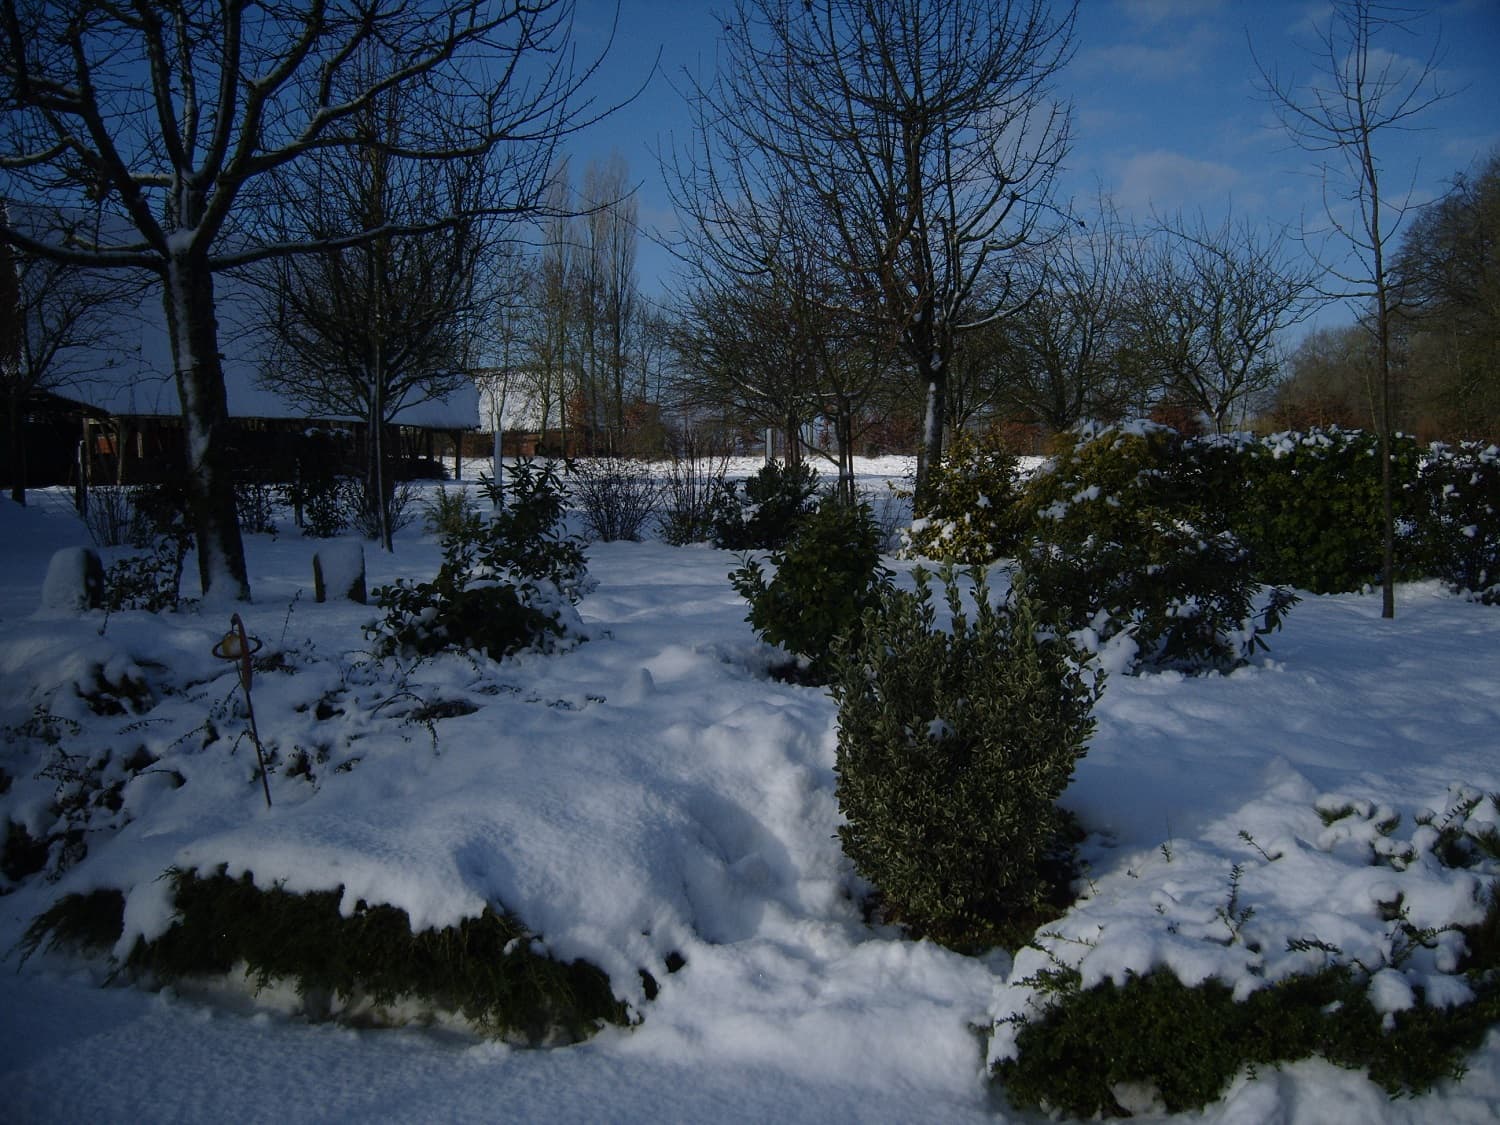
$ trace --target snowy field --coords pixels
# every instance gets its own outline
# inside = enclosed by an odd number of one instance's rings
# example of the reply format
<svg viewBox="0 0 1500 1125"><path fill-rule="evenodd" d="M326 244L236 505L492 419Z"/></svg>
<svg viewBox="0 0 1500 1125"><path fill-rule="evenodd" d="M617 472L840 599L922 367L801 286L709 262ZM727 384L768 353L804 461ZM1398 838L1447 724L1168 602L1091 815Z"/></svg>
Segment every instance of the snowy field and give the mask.
<svg viewBox="0 0 1500 1125"><path fill-rule="evenodd" d="M277 770L266 810L230 667L210 656L228 613L80 615L37 609L51 552L88 541L62 495L41 492L25 510L0 499L0 723L13 782L0 811L41 831L56 781L38 776L50 751L16 732L44 706L66 724L62 747L106 773L141 746L158 761L123 787L118 813L92 822L87 855L55 881L32 878L0 902L0 1121L992 1122L1021 1119L984 1080L988 1057L1008 1042L976 1033L1025 1005L1040 953L966 958L861 922L859 881L838 849L834 780L835 710L823 690L776 683L727 578L734 555L649 542L591 546L587 560L597 587L578 605L590 639L564 652L493 663L447 655L412 666L372 662L361 630L375 609L313 600L310 558L320 544L291 533L246 541L255 601L242 616L285 670L257 674L254 711L266 745L316 751L312 778ZM1190 981L1213 975L1241 987L1310 965L1283 951L1288 937L1319 938L1384 969L1380 1002L1396 1010L1420 987L1439 1003L1463 998L1451 936L1403 961L1388 907L1398 896L1414 925L1474 921L1479 874L1437 864L1429 831L1462 799L1500 790L1500 614L1421 583L1398 590L1396 620L1382 621L1378 594L1304 598L1265 657L1228 677L1113 677L1096 709L1100 727L1065 799L1089 831L1084 896L1043 942L1093 980L1166 964ZM289 995L102 987L107 967L51 954L20 963L14 947L28 921L62 894L105 886L127 890L126 939L160 932L170 920L160 873L171 865L210 871L220 865L290 889L325 889L406 908L417 925L449 925L495 901L520 914L556 954L598 963L640 1020L574 1047L530 1051L481 1040L442 1022L378 1031L306 1022ZM1179 1122L1491 1122L1500 1117L1500 1035L1492 1032L1462 1081L1395 1102L1362 1076L1315 1060L1237 1078L1223 1101ZM414 525L389 557L367 546L370 585L436 571L437 541ZM71 687L143 683L134 712L96 715ZM461 702L474 710L425 724L411 718L418 705ZM870 489L906 470L887 461L861 466ZM641 968L662 983L654 1001L642 994ZM1327 825L1317 810L1353 810Z"/></svg>

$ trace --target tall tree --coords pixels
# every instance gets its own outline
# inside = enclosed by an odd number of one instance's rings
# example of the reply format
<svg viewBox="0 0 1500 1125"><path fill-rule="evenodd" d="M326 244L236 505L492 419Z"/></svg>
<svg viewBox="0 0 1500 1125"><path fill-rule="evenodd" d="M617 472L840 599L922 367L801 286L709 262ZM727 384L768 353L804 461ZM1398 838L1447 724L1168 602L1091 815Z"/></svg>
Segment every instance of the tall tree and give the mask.
<svg viewBox="0 0 1500 1125"><path fill-rule="evenodd" d="M716 81L692 86L698 149L674 164L678 201L721 268L753 272L764 269L762 230L794 228L798 244L820 254L841 277L845 300L866 314L877 332L901 348L926 400L917 484L919 504L928 473L942 455L948 371L958 337L1023 304L1004 262L1040 239L1053 206L1053 184L1068 141L1069 110L1051 96L1050 82L1070 56L1075 7L1067 4L1056 18L1044 0L740 0L726 20Z"/></svg>
<svg viewBox="0 0 1500 1125"><path fill-rule="evenodd" d="M1394 617L1395 541L1394 490L1392 475L1393 405L1392 327L1398 311L1388 253L1411 203L1387 189L1380 147L1388 133L1407 128L1418 115L1445 96L1437 86L1438 44L1421 60L1414 62L1384 44L1416 37L1419 12L1374 0L1334 0L1329 20L1317 28L1316 79L1305 85L1257 61L1263 89L1286 132L1298 146L1322 158L1326 217L1348 256L1328 267L1334 283L1329 295L1352 301L1368 319L1375 344L1372 383L1376 402L1382 467L1383 576L1382 616Z"/></svg>
<svg viewBox="0 0 1500 1125"><path fill-rule="evenodd" d="M1483 161L1475 173L1457 175L1448 193L1421 213L1406 231L1393 270L1409 322L1412 378L1411 396L1417 401L1424 421L1445 438L1500 439L1500 151Z"/></svg>
<svg viewBox="0 0 1500 1125"><path fill-rule="evenodd" d="M557 141L588 107L575 98L582 80L567 49L572 0L374 0L335 5L319 0L257 5L234 0L0 0L4 39L0 46L0 166L10 174L13 198L51 209L65 233L60 239L36 239L10 223L0 228L0 239L35 254L89 268L151 270L160 285L186 436L188 488L204 594L247 599L250 594L223 434L229 420L215 306L215 274L266 258L318 248L318 243L282 242L256 226L253 203L270 190L270 175L311 151L361 146L360 119L374 101L394 89L425 89L447 103L446 127L437 139L406 131L386 149L396 161L422 163L475 155L490 160L486 211L522 214L536 206ZM352 80L370 43L382 45L391 64L363 87ZM111 219L98 236L69 220L88 199L102 205ZM347 246L414 231L394 222L348 234L330 246ZM416 229L451 226L460 216L443 216Z"/></svg>

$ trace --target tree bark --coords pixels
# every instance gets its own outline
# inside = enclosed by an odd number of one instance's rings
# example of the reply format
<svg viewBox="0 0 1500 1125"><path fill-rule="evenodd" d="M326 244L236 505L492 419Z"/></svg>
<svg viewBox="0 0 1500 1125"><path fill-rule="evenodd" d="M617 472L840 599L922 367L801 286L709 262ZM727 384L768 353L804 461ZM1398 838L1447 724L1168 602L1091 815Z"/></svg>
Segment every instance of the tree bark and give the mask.
<svg viewBox="0 0 1500 1125"><path fill-rule="evenodd" d="M227 445L229 420L222 360L218 346L212 274L204 257L190 251L168 256L163 300L171 344L174 373L184 420L187 497L195 533L199 572L204 598L250 601L250 590L236 509L232 472Z"/></svg>
<svg viewBox="0 0 1500 1125"><path fill-rule="evenodd" d="M925 362L921 365L928 369L920 373L927 389L925 410L914 492L914 501L917 511L923 511L929 499L931 475L940 463L946 419L947 386L945 372Z"/></svg>

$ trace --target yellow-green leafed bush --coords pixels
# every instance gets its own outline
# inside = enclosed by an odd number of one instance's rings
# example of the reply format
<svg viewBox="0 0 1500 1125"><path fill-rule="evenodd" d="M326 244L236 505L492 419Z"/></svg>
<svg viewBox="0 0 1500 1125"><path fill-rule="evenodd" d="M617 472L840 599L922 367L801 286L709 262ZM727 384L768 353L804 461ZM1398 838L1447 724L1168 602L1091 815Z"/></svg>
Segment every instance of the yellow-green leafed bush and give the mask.
<svg viewBox="0 0 1500 1125"><path fill-rule="evenodd" d="M930 499L904 536L903 555L921 557L963 565L985 565L997 558L1012 556L1018 544L1021 527L1015 508L1020 486L1017 460L994 434L975 435L958 434L945 460L934 470L930 484Z"/></svg>

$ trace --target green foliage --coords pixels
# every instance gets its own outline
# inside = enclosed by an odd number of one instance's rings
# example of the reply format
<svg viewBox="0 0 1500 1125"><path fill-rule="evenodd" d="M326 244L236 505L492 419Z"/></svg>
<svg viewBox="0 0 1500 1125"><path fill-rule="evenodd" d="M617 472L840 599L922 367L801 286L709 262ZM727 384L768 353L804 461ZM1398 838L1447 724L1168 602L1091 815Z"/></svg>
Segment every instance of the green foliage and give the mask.
<svg viewBox="0 0 1500 1125"><path fill-rule="evenodd" d="M445 488L435 490L431 498L423 506L424 523L428 531L444 539L462 534L469 519L477 514L477 508L467 489L461 487L450 490Z"/></svg>
<svg viewBox="0 0 1500 1125"><path fill-rule="evenodd" d="M626 1014L601 970L583 961L558 962L544 952L535 936L510 914L487 907L480 916L443 929L412 932L405 910L360 902L349 917L340 913L341 890L296 894L281 889L259 890L247 875L236 880L221 872L204 878L187 871L171 872L177 918L166 932L151 942L138 941L126 960L127 969L165 982L196 975L222 975L242 964L260 988L275 980L294 981L301 995L324 994L386 1006L412 996L463 1014L486 1032L536 1043L584 1039L605 1022L625 1023ZM123 897L116 891L102 891L67 897L33 922L24 941L29 954L51 933L50 945L99 949L114 944L123 928Z"/></svg>
<svg viewBox="0 0 1500 1125"><path fill-rule="evenodd" d="M880 531L868 505L848 503L829 496L798 526L788 547L769 556L776 573L767 582L759 562L745 557L740 568L729 575L735 588L750 604L747 620L763 638L807 660L810 679L825 681L834 641L842 632L859 627L864 611L875 603L890 577L880 563Z"/></svg>
<svg viewBox="0 0 1500 1125"><path fill-rule="evenodd" d="M1489 605L1500 604L1500 447L1465 441L1455 446L1433 444L1419 469L1417 488L1419 508L1418 525L1425 571L1442 579L1454 590Z"/></svg>
<svg viewBox="0 0 1500 1125"><path fill-rule="evenodd" d="M511 574L522 584L547 584L562 593L573 604L580 598L588 576L582 541L567 533L564 524L568 492L561 475L564 466L557 462L538 463L524 459L510 468L502 488L488 476L481 478L481 490L496 509L480 539L479 563L491 571Z"/></svg>
<svg viewBox="0 0 1500 1125"><path fill-rule="evenodd" d="M1392 1014L1389 1029L1367 995L1365 975L1346 965L1332 965L1318 973L1288 977L1253 992L1238 1003L1229 987L1212 979L1189 988L1167 971L1128 975L1124 986L1108 981L1084 991L1063 981L1061 1000L1039 1018L1024 1020L1017 1036L1018 1057L997 1063L993 1073L1017 1108L1043 1107L1078 1117L1123 1114L1114 1087L1124 1083L1149 1083L1170 1113L1189 1111L1217 1099L1241 1068L1272 1065L1317 1056L1346 1068L1363 1069L1391 1095L1424 1092L1439 1080L1462 1075L1464 1055L1477 1047L1500 1014L1500 985L1489 979L1478 982L1474 1002L1441 1010L1423 1005Z"/></svg>
<svg viewBox="0 0 1500 1125"><path fill-rule="evenodd" d="M1226 671L1246 661L1298 600L1286 590L1273 590L1259 613L1253 605L1259 589L1250 553L1227 524L1240 502L1234 446L1223 441L1193 441L1164 426L1086 432L1029 481L1024 497L1032 538L1021 557L1020 585L1048 610L1062 631L1077 633L1091 648L1126 634L1134 649L1128 668L1169 668L1187 672Z"/></svg>
<svg viewBox="0 0 1500 1125"><path fill-rule="evenodd" d="M784 465L773 460L743 483L742 489L721 479L713 508L713 539L715 546L729 550L778 549L789 541L799 525L815 508L818 489L818 472L806 464Z"/></svg>
<svg viewBox="0 0 1500 1125"><path fill-rule="evenodd" d="M1014 556L1023 539L1023 524L1017 504L1021 487L1017 459L994 433L976 436L961 432L950 445L945 460L930 474L927 487L928 507L912 524L903 548L905 554L967 565L986 565L997 558Z"/></svg>
<svg viewBox="0 0 1500 1125"><path fill-rule="evenodd" d="M373 592L385 616L367 627L366 636L375 642L377 655L426 655L445 650L477 650L497 659L564 635L571 608L581 595L587 572L581 544L563 530L565 493L555 467L522 462L510 475L502 509L484 516L474 506L454 515L454 526L443 542L443 562L432 582L397 581ZM493 501L502 498L498 488L486 481L485 488Z"/></svg>
<svg viewBox="0 0 1500 1125"><path fill-rule="evenodd" d="M1233 511L1233 528L1252 552L1256 574L1260 581L1292 586L1318 593L1354 591L1379 582L1382 568L1382 489L1378 434L1334 429L1278 434L1245 448L1242 457L1246 482L1242 503ZM1391 452L1395 508L1397 521L1410 521L1416 511L1417 447L1412 439L1398 435ZM1409 555L1406 544L1398 545L1398 555ZM1410 573L1409 557L1403 571Z"/></svg>
<svg viewBox="0 0 1500 1125"><path fill-rule="evenodd" d="M124 919L124 895L119 891L108 887L64 896L31 922L19 942L22 963L44 945L48 951L62 949L90 952L102 952L113 946L123 931Z"/></svg>
<svg viewBox="0 0 1500 1125"><path fill-rule="evenodd" d="M880 888L891 915L957 948L973 948L1011 939L1018 929L1028 932L1068 880L1070 818L1056 806L1094 729L1092 710L1103 680L1067 641L1043 633L1034 602L1021 596L994 607L982 576L975 581L973 617L965 612L958 584L951 570L943 575L952 631L938 629L928 576L918 570L916 593L883 590L879 606L866 612L862 637L836 649L831 686L838 708L837 797L846 819L839 836L859 872Z"/></svg>

